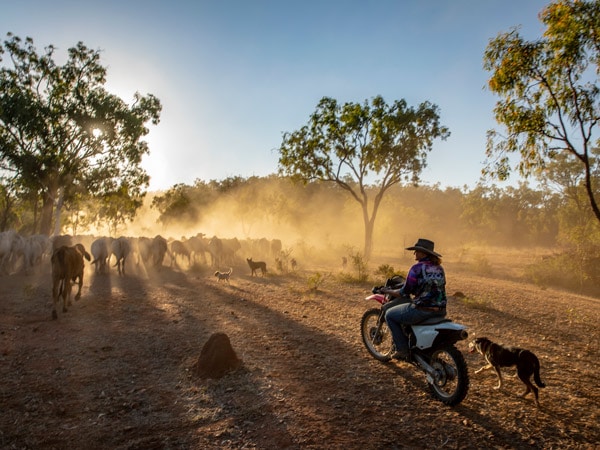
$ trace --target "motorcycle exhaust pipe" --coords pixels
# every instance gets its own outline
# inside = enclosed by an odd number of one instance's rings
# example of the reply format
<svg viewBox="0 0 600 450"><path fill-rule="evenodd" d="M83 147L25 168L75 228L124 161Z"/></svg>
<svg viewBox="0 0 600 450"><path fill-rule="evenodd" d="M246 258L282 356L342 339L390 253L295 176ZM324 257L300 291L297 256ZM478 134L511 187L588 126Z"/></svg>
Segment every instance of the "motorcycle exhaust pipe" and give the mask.
<svg viewBox="0 0 600 450"><path fill-rule="evenodd" d="M418 354L414 354L413 356L414 358L420 366L424 369L427 374L433 378L435 378L436 374L437 374L435 369L426 362L425 360L422 356Z"/></svg>

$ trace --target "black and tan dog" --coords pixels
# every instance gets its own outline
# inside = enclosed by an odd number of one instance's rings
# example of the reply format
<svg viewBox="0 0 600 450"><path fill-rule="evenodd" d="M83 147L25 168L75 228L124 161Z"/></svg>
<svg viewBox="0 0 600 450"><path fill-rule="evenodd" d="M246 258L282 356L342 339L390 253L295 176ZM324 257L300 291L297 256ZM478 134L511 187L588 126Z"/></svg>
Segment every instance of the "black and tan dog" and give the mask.
<svg viewBox="0 0 600 450"><path fill-rule="evenodd" d="M252 258L246 258L248 264L251 269L251 276L255 276L257 272L257 270L260 270L263 276L267 273L266 263L262 261L255 261L254 262Z"/></svg>
<svg viewBox="0 0 600 450"><path fill-rule="evenodd" d="M475 371L476 374L486 369L493 368L497 374L499 381L498 385L493 389L500 389L503 382L500 367L507 367L516 366L519 379L526 385L526 390L520 397L524 397L530 392L534 393L536 404L539 408L538 389L530 380L532 374L536 384L541 388L546 387L540 377L540 364L538 359L535 354L528 350L514 347L507 347L494 343L485 337L478 337L468 345L471 353L476 351L482 355L488 364Z"/></svg>

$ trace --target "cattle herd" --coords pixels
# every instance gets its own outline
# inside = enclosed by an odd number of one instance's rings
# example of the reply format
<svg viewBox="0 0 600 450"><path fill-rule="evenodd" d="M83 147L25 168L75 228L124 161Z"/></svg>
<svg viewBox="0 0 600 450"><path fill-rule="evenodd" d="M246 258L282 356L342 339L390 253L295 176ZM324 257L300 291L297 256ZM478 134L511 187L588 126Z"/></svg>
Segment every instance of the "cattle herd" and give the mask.
<svg viewBox="0 0 600 450"><path fill-rule="evenodd" d="M63 301L63 313L70 304L70 297L73 282L79 286L75 299L79 298L83 281L84 258L90 261L96 274L109 273L111 267L116 268L116 273L120 276L126 276L126 267L132 264L158 270L166 264L180 268L197 264L209 265L213 268L225 268L244 263L245 256L273 259L280 270L287 266L289 253L283 250L281 240L255 239L219 238L215 236L208 238L201 233L189 238L175 239L166 239L159 235L153 237L118 237L74 236L64 235L49 237L42 235L24 236L13 230L0 232L0 277L18 273L30 274L50 263L52 270L53 319L57 317L56 307L61 297ZM291 259L292 270L296 268L296 261ZM261 263L265 265L262 274L266 273L266 262ZM253 275L255 270L250 266Z"/></svg>

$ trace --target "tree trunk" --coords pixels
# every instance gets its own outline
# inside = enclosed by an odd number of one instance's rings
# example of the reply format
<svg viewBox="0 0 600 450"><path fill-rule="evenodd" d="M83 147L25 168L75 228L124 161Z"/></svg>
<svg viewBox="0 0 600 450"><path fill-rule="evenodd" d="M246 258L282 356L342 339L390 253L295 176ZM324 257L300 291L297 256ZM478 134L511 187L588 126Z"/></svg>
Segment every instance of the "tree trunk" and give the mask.
<svg viewBox="0 0 600 450"><path fill-rule="evenodd" d="M56 196L56 191L52 192L47 192L43 194L42 207L40 215L40 233L47 236L51 236L53 216L54 206L54 200Z"/></svg>
<svg viewBox="0 0 600 450"><path fill-rule="evenodd" d="M56 207L54 217L55 215L54 226L54 236L59 236L61 233L61 215L64 198L64 189L60 188L57 193L58 193L58 199Z"/></svg>
<svg viewBox="0 0 600 450"><path fill-rule="evenodd" d="M363 217L365 229L364 242L364 258L368 261L372 255L373 247L373 236L374 230L375 218L377 214L378 204L379 203L376 199L372 213L371 217L369 217L368 206L367 200L361 204L363 211Z"/></svg>
<svg viewBox="0 0 600 450"><path fill-rule="evenodd" d="M372 255L373 247L373 235L375 226L375 222L382 199L384 194L387 189L386 187L382 187L378 194L375 196L373 204L373 209L371 213L371 217L369 217L368 205L368 201L365 196L364 201L360 202L362 207L363 217L365 227L364 246L364 256L366 260L369 260Z"/></svg>
<svg viewBox="0 0 600 450"><path fill-rule="evenodd" d="M595 199L594 190L592 186L592 179L589 168L586 167L585 187L587 195L589 199L592 210L597 220L600 221L600 209L597 204Z"/></svg>
<svg viewBox="0 0 600 450"><path fill-rule="evenodd" d="M38 213L39 205L38 198L39 197L35 196L32 201L33 203L33 221L32 234L38 234L39 232L39 222Z"/></svg>
<svg viewBox="0 0 600 450"><path fill-rule="evenodd" d="M374 226L373 221L369 220L365 220L364 254L365 258L368 262L372 254L373 248L373 236Z"/></svg>

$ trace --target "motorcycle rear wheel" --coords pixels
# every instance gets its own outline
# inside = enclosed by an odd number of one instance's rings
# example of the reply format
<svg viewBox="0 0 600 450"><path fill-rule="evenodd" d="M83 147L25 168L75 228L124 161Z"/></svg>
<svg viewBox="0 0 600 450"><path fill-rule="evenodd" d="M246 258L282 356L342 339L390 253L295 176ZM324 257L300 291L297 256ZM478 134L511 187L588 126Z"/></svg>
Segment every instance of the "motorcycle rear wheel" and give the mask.
<svg viewBox="0 0 600 450"><path fill-rule="evenodd" d="M458 404L466 397L469 386L469 376L466 362L461 352L453 345L447 345L433 351L431 355L430 364L436 371L435 379L429 379L429 384L432 395L445 404L450 406L454 406Z"/></svg>
<svg viewBox="0 0 600 450"><path fill-rule="evenodd" d="M381 309L377 308L373 308L364 313L361 320L361 334L363 342L367 350L375 359L385 362L391 360L394 346L391 332L388 327L385 321L379 324L379 317L381 313Z"/></svg>

